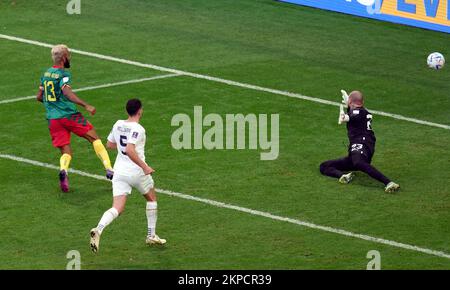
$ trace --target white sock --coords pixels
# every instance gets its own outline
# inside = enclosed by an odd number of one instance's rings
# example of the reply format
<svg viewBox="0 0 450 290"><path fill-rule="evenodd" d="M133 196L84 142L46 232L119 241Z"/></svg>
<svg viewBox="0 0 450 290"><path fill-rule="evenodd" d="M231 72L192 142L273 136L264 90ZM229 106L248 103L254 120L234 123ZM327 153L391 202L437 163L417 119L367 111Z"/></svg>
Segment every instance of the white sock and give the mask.
<svg viewBox="0 0 450 290"><path fill-rule="evenodd" d="M151 237L155 236L156 232L157 211L157 202L147 202L146 209L146 213L148 224L148 232L147 236L150 237Z"/></svg>
<svg viewBox="0 0 450 290"><path fill-rule="evenodd" d="M97 229L99 232L99 234L101 234L105 227L109 225L114 219L118 217L119 214L117 210L113 207L105 211L97 227Z"/></svg>

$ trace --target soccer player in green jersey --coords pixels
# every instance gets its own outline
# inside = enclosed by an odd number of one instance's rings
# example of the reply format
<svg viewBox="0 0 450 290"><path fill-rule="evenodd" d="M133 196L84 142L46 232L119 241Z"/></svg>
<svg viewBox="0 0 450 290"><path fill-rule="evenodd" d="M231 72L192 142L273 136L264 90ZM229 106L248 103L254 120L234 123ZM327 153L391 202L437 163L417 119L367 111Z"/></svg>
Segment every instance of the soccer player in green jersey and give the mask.
<svg viewBox="0 0 450 290"><path fill-rule="evenodd" d="M102 162L106 170L106 177L111 180L114 174L108 154L104 146L98 136L92 124L85 119L83 115L79 112L76 105L81 106L92 115L96 114L96 109L81 99L72 91L71 84L71 74L64 69L70 68L71 53L66 45L57 45L51 49L51 53L54 65L45 72L41 79L37 100L43 103L45 107L53 146L60 149L62 155L60 159L60 170L59 177L61 190L67 193L69 189L68 174L68 170L72 156L72 150L70 144L71 132L87 140L92 144L97 155Z"/></svg>

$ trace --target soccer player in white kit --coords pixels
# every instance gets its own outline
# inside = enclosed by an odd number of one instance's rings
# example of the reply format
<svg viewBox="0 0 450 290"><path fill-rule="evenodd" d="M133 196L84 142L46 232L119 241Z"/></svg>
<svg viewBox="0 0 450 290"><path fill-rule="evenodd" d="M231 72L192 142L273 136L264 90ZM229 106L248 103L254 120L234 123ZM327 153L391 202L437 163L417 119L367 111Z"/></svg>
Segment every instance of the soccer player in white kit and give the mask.
<svg viewBox="0 0 450 290"><path fill-rule="evenodd" d="M113 193L113 206L104 213L97 226L90 231L91 238L90 243L91 249L94 253L98 253L99 247L100 237L104 229L116 218L122 213L125 207L127 196L131 194L132 188L137 189L144 197L147 201L146 208L146 214L148 222L148 229L146 243L150 245L155 244L165 244L167 240L159 238L156 234L157 206L156 196L153 179L151 175L154 171L145 161L145 145L146 139L145 130L139 123L143 113L142 102L137 99L132 99L127 102L126 109L128 113L128 119L117 121L108 137L107 145L108 149L117 149L118 153L114 166L114 176L112 181Z"/></svg>

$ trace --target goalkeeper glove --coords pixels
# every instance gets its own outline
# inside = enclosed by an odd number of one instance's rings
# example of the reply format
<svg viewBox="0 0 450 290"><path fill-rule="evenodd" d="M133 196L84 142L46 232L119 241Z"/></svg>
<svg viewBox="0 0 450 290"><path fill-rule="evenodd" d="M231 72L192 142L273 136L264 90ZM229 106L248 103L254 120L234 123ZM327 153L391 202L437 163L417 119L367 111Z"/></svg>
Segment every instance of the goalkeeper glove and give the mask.
<svg viewBox="0 0 450 290"><path fill-rule="evenodd" d="M345 115L344 109L344 105L340 105L340 109L338 123L339 125L343 123L344 122L348 122L350 118L349 117L346 113Z"/></svg>
<svg viewBox="0 0 450 290"><path fill-rule="evenodd" d="M342 103L343 103L345 108L348 108L348 101L349 97L346 91L345 90L341 90L342 98Z"/></svg>

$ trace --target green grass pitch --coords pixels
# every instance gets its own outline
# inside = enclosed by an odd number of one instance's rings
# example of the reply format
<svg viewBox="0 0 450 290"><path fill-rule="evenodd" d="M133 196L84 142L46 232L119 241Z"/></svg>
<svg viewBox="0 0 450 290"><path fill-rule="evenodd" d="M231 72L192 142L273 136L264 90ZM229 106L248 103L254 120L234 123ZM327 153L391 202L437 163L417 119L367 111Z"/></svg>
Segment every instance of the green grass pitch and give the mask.
<svg viewBox="0 0 450 290"><path fill-rule="evenodd" d="M317 168L321 161L346 154L346 131L337 125L337 107L185 76L81 92L79 96L97 107L98 114L89 118L104 140L115 120L125 117L123 107L129 97L140 97L146 107L142 124L147 130L147 160L157 171L154 176L157 187L273 214L443 252L450 253L450 131L376 115L373 125L378 141L373 164L403 186L397 195L384 194L382 185L359 173L353 183L344 187L332 179L321 176ZM172 0L108 0L82 1L81 15L67 15L65 0L8 1L2 0L0 4L0 33L53 44L64 43L77 49L315 97L339 102L341 88L363 90L368 108L441 124L450 124L450 68L437 72L426 68L427 53L438 51L450 57L450 37L445 34L266 0ZM71 193L63 194L58 189L57 171L0 158L0 236L0 269L66 269L68 250L79 250L83 269L365 269L368 262L366 255L371 249L381 252L381 269L450 269L450 259L322 231L254 215L160 194L159 201L158 233L169 241L164 248L145 247L146 222L144 201L136 191L130 196L125 213L104 231L98 256L90 253L88 233L111 203L111 186L108 182L71 174ZM176 150L171 147L171 117L179 113L192 114L195 105L203 106L204 113L280 114L280 155L276 161L261 161L257 150ZM59 152L51 146L43 106L32 100L0 105L0 153L58 165ZM1 64L0 77L0 101L35 94L41 72L51 65L49 48L0 39ZM79 88L167 74L159 71L74 54L72 60L73 88ZM101 165L89 143L74 136L73 141L74 156L71 167L93 174L104 174Z"/></svg>

